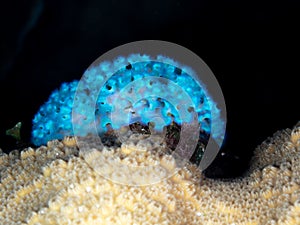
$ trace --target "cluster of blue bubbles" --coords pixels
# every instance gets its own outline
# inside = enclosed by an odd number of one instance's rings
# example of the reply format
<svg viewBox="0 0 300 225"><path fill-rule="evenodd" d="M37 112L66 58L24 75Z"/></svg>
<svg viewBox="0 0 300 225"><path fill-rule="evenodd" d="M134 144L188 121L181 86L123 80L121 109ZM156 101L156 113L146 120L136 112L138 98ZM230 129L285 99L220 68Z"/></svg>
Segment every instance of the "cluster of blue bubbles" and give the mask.
<svg viewBox="0 0 300 225"><path fill-rule="evenodd" d="M99 95L96 106L97 114L101 119L100 126L101 131L107 127L107 124L112 124L113 129L119 129L128 123L131 124L135 122L140 122L143 124L147 124L157 117L158 119L155 124L155 130L162 131L165 125L169 125L173 122L180 124L184 122L191 123L193 118L192 112L197 112L201 129L208 134L210 134L211 120L210 106L201 87L186 73L175 66L159 62L149 61L131 64L117 71L106 83L102 88ZM185 118L180 118L178 110L185 110ZM187 97L191 98L190 105L187 105L188 102ZM115 118L112 123L112 111ZM114 111L121 109L118 114Z"/></svg>
<svg viewBox="0 0 300 225"><path fill-rule="evenodd" d="M118 130L127 125L138 124L148 127L151 122L155 131L162 132L165 127L180 126L184 124L191 124L196 119L199 126L198 133L200 139L208 144L208 139L212 138L220 147L224 138L225 123L224 114L207 89L205 84L197 77L197 73L189 67L180 64L171 58L161 55L132 54L125 56L119 56L110 61L106 60L94 63L86 70L81 80L62 84L60 88L53 92L46 103L42 105L33 120L32 135L32 143L38 146L45 144L50 140L61 139L65 136L77 135L84 136L90 133L101 135L106 133L110 130Z"/></svg>

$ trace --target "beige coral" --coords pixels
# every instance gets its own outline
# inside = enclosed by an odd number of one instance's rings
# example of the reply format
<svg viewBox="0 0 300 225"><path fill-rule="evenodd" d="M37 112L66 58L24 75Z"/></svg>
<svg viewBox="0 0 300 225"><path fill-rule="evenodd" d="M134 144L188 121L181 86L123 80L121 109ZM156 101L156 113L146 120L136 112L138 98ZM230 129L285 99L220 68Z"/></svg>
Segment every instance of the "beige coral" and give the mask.
<svg viewBox="0 0 300 225"><path fill-rule="evenodd" d="M277 133L256 149L251 168L244 178L229 180L216 180L205 178L195 166L188 164L179 167L176 160L172 156L162 152L159 145L154 146L151 142L144 144L139 141L129 144L130 148L115 148L99 151L90 148L88 154L79 152L74 138L69 137L61 142L55 140L37 149L27 148L20 153L16 151L9 154L0 153L0 224L107 224L198 224L222 224L226 225L249 224L300 224L300 138L298 125L292 130L288 129ZM131 165L151 167L142 171L139 175L131 176L134 171L115 171L117 164L127 167ZM120 182L114 182L116 177L118 181L126 181L131 179L130 185L125 185ZM158 176L153 176L153 172L164 175L158 180L154 180ZM142 179L149 185L140 185ZM140 181L133 185L137 176ZM141 151L138 146L143 146Z"/></svg>

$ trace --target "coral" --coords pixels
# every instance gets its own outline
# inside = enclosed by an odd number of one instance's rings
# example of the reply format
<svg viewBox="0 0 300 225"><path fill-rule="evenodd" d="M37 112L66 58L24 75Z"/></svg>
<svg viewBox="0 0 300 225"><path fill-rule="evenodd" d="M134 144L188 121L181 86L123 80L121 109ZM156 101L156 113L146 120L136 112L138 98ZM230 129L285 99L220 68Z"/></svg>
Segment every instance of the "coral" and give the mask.
<svg viewBox="0 0 300 225"><path fill-rule="evenodd" d="M179 124L191 121L194 112L197 113L199 123L201 124L201 130L209 135L211 131L212 121L212 114L220 116L220 111L205 89L205 86L195 79L189 73L188 69L183 69L173 66L178 64L168 58L160 56L156 56L165 63L154 60L147 56L138 56L120 57L114 61L111 65L105 62L90 68L84 73L84 90L78 89L78 81L74 81L70 83L64 83L59 89L54 91L47 102L42 106L33 119L32 138L32 142L37 146L47 143L47 141L55 139L61 139L67 135L73 135L71 116L75 91L80 100L79 108L72 122L76 122L76 116L85 116L86 123L89 124L96 121L99 134L106 132L108 124L112 125L113 129L118 129L122 126L138 121L144 124L148 124L154 118L162 118L155 121L155 129L162 130L163 125L169 125L173 121ZM218 127L224 128L224 123L219 117L212 135L223 140L218 131ZM80 135L87 135L89 131L87 127L81 125ZM97 102L93 112L88 115L85 113L88 107L94 107L93 100ZM104 82L99 94L96 90L95 85ZM109 73L113 73L111 77L107 77ZM127 61L131 62L128 66Z"/></svg>
<svg viewBox="0 0 300 225"><path fill-rule="evenodd" d="M0 153L0 224L111 224L216 224L220 225L255 224L300 224L300 142L299 135L300 123L293 130L288 129L277 133L257 147L252 161L252 165L245 177L231 180L216 180L203 177L201 173L195 165L188 164L179 168L175 159L167 153L161 154L164 149L159 140L154 141L149 139L145 142L138 136L120 147L111 147L98 151L88 148L90 155L83 155L78 150L74 137L69 137L60 142L56 140L48 142L47 146L42 146L36 149L28 148L20 152L16 151L9 154ZM129 174L124 171L116 171L108 165L103 165L96 160L104 157L112 156L121 163L153 165L157 166L157 172L168 171L175 171L169 177L153 184L140 186L128 185L123 185L107 179L101 175L102 169L127 179ZM149 178L152 172L140 174L141 178Z"/></svg>

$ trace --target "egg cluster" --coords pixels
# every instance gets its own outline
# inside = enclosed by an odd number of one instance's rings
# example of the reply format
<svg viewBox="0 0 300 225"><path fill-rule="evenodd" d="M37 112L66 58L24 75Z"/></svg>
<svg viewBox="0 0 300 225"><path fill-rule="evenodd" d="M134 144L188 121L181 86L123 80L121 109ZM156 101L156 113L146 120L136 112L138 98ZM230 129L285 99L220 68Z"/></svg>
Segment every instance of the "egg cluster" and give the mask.
<svg viewBox="0 0 300 225"><path fill-rule="evenodd" d="M72 124L83 118L89 125L95 122L97 127L98 134L106 133L108 125L116 130L126 125L131 124L137 121L145 125L151 123L155 124L155 130L160 131L166 126L174 122L179 125L183 123L190 123L196 116L200 125L199 133L202 133L205 137L211 135L212 118L212 114L215 115L214 132L212 134L214 138L223 140L223 136L219 130L223 130L225 122L220 119L220 111L216 104L205 90L205 85L190 74L183 68L179 68L172 60L160 56L159 59L167 62L154 61L147 56L132 56L127 59L120 57L111 64L122 64L119 62L132 61L132 63L123 66L114 71L116 68L111 66L105 62L92 67L85 71L84 78L84 87L78 88L78 81L74 81L70 83L65 83L57 90L52 93L48 100L39 110L33 119L32 138L32 142L37 146L48 143L47 141L55 139L62 139L64 136L73 135ZM76 135L87 135L90 131L87 126L80 126L80 130L76 130ZM74 99L77 103L76 108L76 115L71 116L74 105ZM97 90L97 84L102 84L99 93ZM90 113L86 114L89 107L94 108Z"/></svg>

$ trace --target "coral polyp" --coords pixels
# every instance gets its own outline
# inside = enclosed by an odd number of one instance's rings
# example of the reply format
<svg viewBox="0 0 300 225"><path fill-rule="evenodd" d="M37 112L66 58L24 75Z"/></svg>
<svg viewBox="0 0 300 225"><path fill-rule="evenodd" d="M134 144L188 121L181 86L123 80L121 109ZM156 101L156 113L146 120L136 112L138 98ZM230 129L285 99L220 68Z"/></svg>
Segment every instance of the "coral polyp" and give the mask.
<svg viewBox="0 0 300 225"><path fill-rule="evenodd" d="M156 131L162 131L164 127L174 123L180 125L185 122L191 123L195 114L200 125L200 133L207 136L211 134L212 109L217 116L220 112L215 103L204 88L205 86L183 69L169 63L163 63L159 61L154 61L143 56L143 61L139 61L128 64L126 64L117 71L105 82L97 96L90 96L95 94L92 89L95 81L104 79L103 71L107 70L108 65L106 62L94 67L89 68L85 73L94 79L86 80L86 89L80 94L81 104L79 111L83 116L87 106L93 103L91 99L97 98L94 114L88 116L87 121L96 121L97 130L99 134L107 132L107 127L115 129L119 129L124 126L138 122L142 124L147 125L152 122ZM69 135L73 135L71 115L75 93L77 89L78 81L74 81L70 83L64 83L59 90L54 91L47 102L42 106L36 115L33 120L32 142L36 145L44 144L53 139L61 139L65 136ZM78 133L85 135L89 132L84 128ZM212 134L215 138L223 138L218 136L220 132L216 132ZM224 122L220 118L219 124L222 129L224 125ZM130 61L130 59L121 59L119 58L115 61ZM165 62L170 62L170 59L164 58ZM73 118L73 123L77 121Z"/></svg>
<svg viewBox="0 0 300 225"><path fill-rule="evenodd" d="M239 225L252 224L263 225L300 224L300 153L299 124L292 129L288 129L278 132L257 147L249 171L244 177L227 180L205 178L196 165L188 164L180 168L172 155L159 154L154 148L161 148L156 140L150 141L153 145L145 148L143 152L139 143L125 147L131 143L124 143L121 148L116 147L106 148L101 151L90 149L90 157L82 158L75 141L76 137L68 137L62 141L54 140L36 149L28 148L21 151L8 154L0 152L0 224L18 225L57 224L63 225L72 224L84 225L101 224L144 224L205 225L209 224L216 225ZM144 183L143 178L151 181L168 172L171 176L158 182L143 186L122 185L107 179L100 175L98 171L108 173L120 180ZM104 159L112 156L124 165L152 165L149 169L141 170L141 172L116 170L116 166L122 166L113 162L105 163L94 159Z"/></svg>

